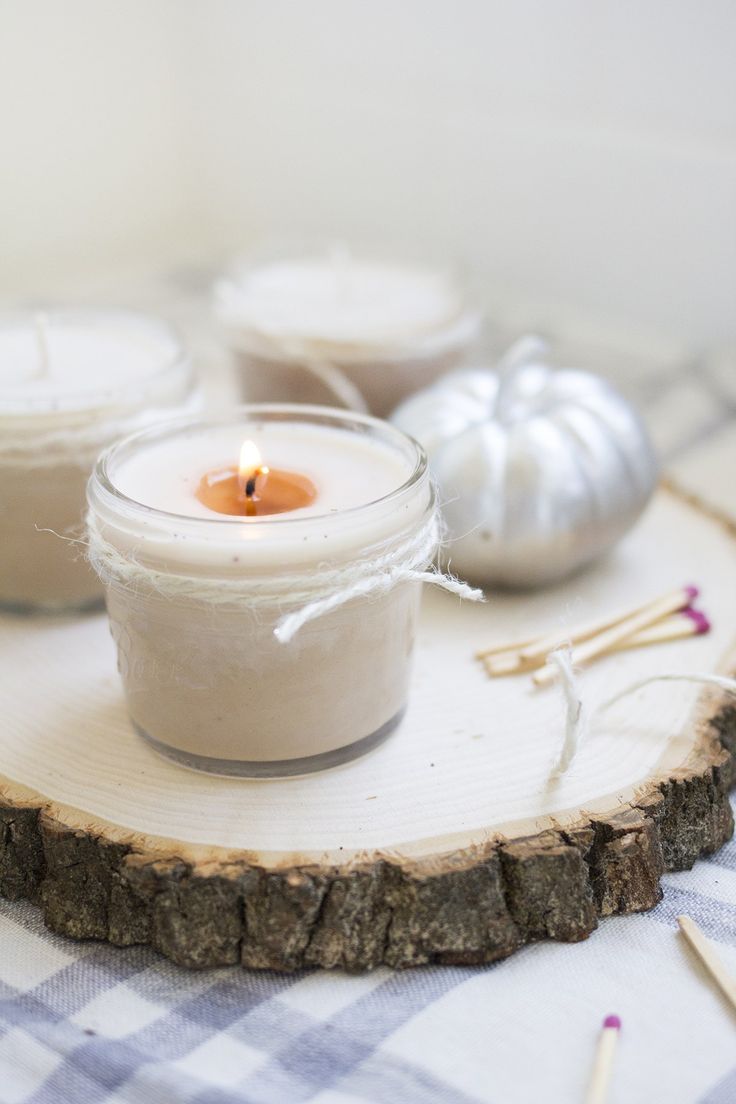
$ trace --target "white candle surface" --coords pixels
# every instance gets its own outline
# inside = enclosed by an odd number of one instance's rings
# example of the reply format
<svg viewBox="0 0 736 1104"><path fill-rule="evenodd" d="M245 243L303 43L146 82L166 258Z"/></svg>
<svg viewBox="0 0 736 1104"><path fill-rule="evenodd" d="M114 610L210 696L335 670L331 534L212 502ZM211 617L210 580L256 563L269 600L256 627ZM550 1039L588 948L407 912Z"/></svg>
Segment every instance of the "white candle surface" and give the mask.
<svg viewBox="0 0 736 1104"><path fill-rule="evenodd" d="M118 401L126 389L137 389L148 384L181 356L179 346L167 327L152 320L119 312L70 312L39 315L28 314L0 321L0 416L7 414L68 412L95 409Z"/></svg>
<svg viewBox="0 0 736 1104"><path fill-rule="evenodd" d="M386 416L403 397L465 360L479 330L480 316L469 306L464 290L448 271L354 256L343 248L283 256L269 260L245 259L216 289L216 311L240 366L244 397L248 402L286 400L302 402L329 400L350 408Z"/></svg>
<svg viewBox="0 0 736 1104"><path fill-rule="evenodd" d="M318 426L273 424L244 421L241 425L194 429L183 437L153 443L121 464L115 475L115 484L122 493L143 505L173 513L213 520L222 516L199 501L195 494L204 473L237 464L243 440L253 441L263 462L272 468L297 472L308 477L317 487L317 498L312 504L289 512L288 517L292 519L325 514L362 505L383 497L401 485L411 474L411 466L401 454L372 440L342 430ZM249 525L264 523L265 517L244 517L236 520Z"/></svg>
<svg viewBox="0 0 736 1104"><path fill-rule="evenodd" d="M319 342L361 346L391 345L420 340L457 321L463 309L461 293L444 273L422 268L354 259L342 256L338 259L324 258L284 260L241 271L230 284L223 302L232 318L263 336L284 341Z"/></svg>
<svg viewBox="0 0 736 1104"><path fill-rule="evenodd" d="M413 521L427 506L426 496L408 507L391 499L414 474L416 456L388 440L384 440L332 426L296 421L259 421L257 415L226 423L196 423L187 428L142 435L133 447L114 450L106 464L109 480L117 492L134 503L169 516L165 517L137 511L134 519L100 508L100 522L109 539L122 548L132 549L144 533L154 537L138 553L149 564L157 560L232 570L273 567L280 562L321 562L331 556L342 557L357 546L377 543ZM305 475L316 487L316 498L310 505L272 516L236 517L223 515L201 503L196 492L204 475L237 464L243 441L252 441L269 468ZM245 542L248 550L241 561L240 548ZM234 554L242 567L232 568Z"/></svg>

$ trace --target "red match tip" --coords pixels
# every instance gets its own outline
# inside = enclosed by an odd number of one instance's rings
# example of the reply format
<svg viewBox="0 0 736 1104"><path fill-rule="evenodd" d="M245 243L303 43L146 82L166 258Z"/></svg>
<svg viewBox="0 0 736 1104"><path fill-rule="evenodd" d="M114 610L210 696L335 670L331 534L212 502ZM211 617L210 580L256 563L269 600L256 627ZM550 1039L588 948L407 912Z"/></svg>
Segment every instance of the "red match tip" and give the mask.
<svg viewBox="0 0 736 1104"><path fill-rule="evenodd" d="M612 1029L621 1030L621 1019L616 1015L608 1015L603 1022L603 1029Z"/></svg>
<svg viewBox="0 0 736 1104"><path fill-rule="evenodd" d="M688 585L684 587L685 592L689 598L691 600L697 597L700 592L698 587L694 585Z"/></svg>
<svg viewBox="0 0 736 1104"><path fill-rule="evenodd" d="M704 634L709 632L711 628L711 623L705 614L698 610L689 607L682 610L683 615L688 617L694 623L697 634Z"/></svg>

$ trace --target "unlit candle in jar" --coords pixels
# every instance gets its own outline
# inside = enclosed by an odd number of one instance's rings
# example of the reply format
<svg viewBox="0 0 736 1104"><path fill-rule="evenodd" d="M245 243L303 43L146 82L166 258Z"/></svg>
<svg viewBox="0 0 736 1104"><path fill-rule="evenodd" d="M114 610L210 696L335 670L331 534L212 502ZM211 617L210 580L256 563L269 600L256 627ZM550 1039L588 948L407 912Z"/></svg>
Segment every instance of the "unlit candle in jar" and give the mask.
<svg viewBox="0 0 736 1104"><path fill-rule="evenodd" d="M81 536L86 481L98 452L139 420L179 409L192 393L191 371L173 334L162 322L122 312L59 311L44 315L25 314L0 318L0 604L16 608L53 610L90 605L102 597L99 582L84 560L83 546L74 541Z"/></svg>
<svg viewBox="0 0 736 1104"><path fill-rule="evenodd" d="M61 411L100 411L125 400L124 392L140 384L150 386L152 378L181 353L176 341L164 324L124 313L59 313L28 315L12 320L0 320L0 417L11 411L21 414L35 413L41 416Z"/></svg>
<svg viewBox="0 0 736 1104"><path fill-rule="evenodd" d="M314 342L319 346L348 346L354 348L396 347L437 332L459 318L463 305L459 292L445 273L428 269L354 258L344 254L331 256L277 261L245 270L231 292L233 309L242 325L274 340Z"/></svg>
<svg viewBox="0 0 736 1104"><path fill-rule="evenodd" d="M310 372L322 372L323 388L325 366L337 371L362 393L372 411L385 416L402 397L461 362L478 333L479 317L469 306L463 290L449 273L437 269L357 257L340 248L322 253L243 263L218 288L217 311L242 362L247 399L309 399ZM350 394L330 385L327 392L342 403L350 403Z"/></svg>

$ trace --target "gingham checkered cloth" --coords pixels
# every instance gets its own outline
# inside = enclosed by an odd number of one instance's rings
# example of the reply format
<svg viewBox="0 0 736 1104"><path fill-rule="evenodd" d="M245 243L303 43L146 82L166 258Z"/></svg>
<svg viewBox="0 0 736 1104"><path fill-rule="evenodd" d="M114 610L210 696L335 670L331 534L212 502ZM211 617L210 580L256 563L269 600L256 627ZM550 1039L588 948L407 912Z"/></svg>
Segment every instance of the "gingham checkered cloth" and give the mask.
<svg viewBox="0 0 736 1104"><path fill-rule="evenodd" d="M538 944L487 968L425 968L398 973L382 970L362 978L321 971L288 976L231 968L197 973L181 970L146 948L119 949L96 943L78 944L46 932L33 905L0 902L0 1101L4 1104L360 1104L534 1104L570 1104L582 1100L600 1023L610 1011L622 1016L623 1030L616 1058L611 1104L734 1104L736 1100L736 1017L677 933L675 916L686 911L716 943L724 963L736 974L736 841L698 865L693 871L664 877L664 901L651 913L605 920L587 942L573 945Z"/></svg>

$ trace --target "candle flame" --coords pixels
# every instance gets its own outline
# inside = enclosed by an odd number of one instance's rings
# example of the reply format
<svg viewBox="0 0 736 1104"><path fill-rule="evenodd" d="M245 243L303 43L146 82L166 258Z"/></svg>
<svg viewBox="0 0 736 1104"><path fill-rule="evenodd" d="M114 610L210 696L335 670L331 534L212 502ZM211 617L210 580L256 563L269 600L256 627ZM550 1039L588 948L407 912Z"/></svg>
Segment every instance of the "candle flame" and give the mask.
<svg viewBox="0 0 736 1104"><path fill-rule="evenodd" d="M249 440L245 440L242 445L240 453L239 466L239 474L241 482L246 482L250 478L259 470L262 464L262 458L259 450L253 441Z"/></svg>
<svg viewBox="0 0 736 1104"><path fill-rule="evenodd" d="M239 463L239 482L243 493L250 497L254 495L256 487L256 479L260 476L267 476L270 468L263 464L260 451L252 440L245 440L241 448Z"/></svg>

